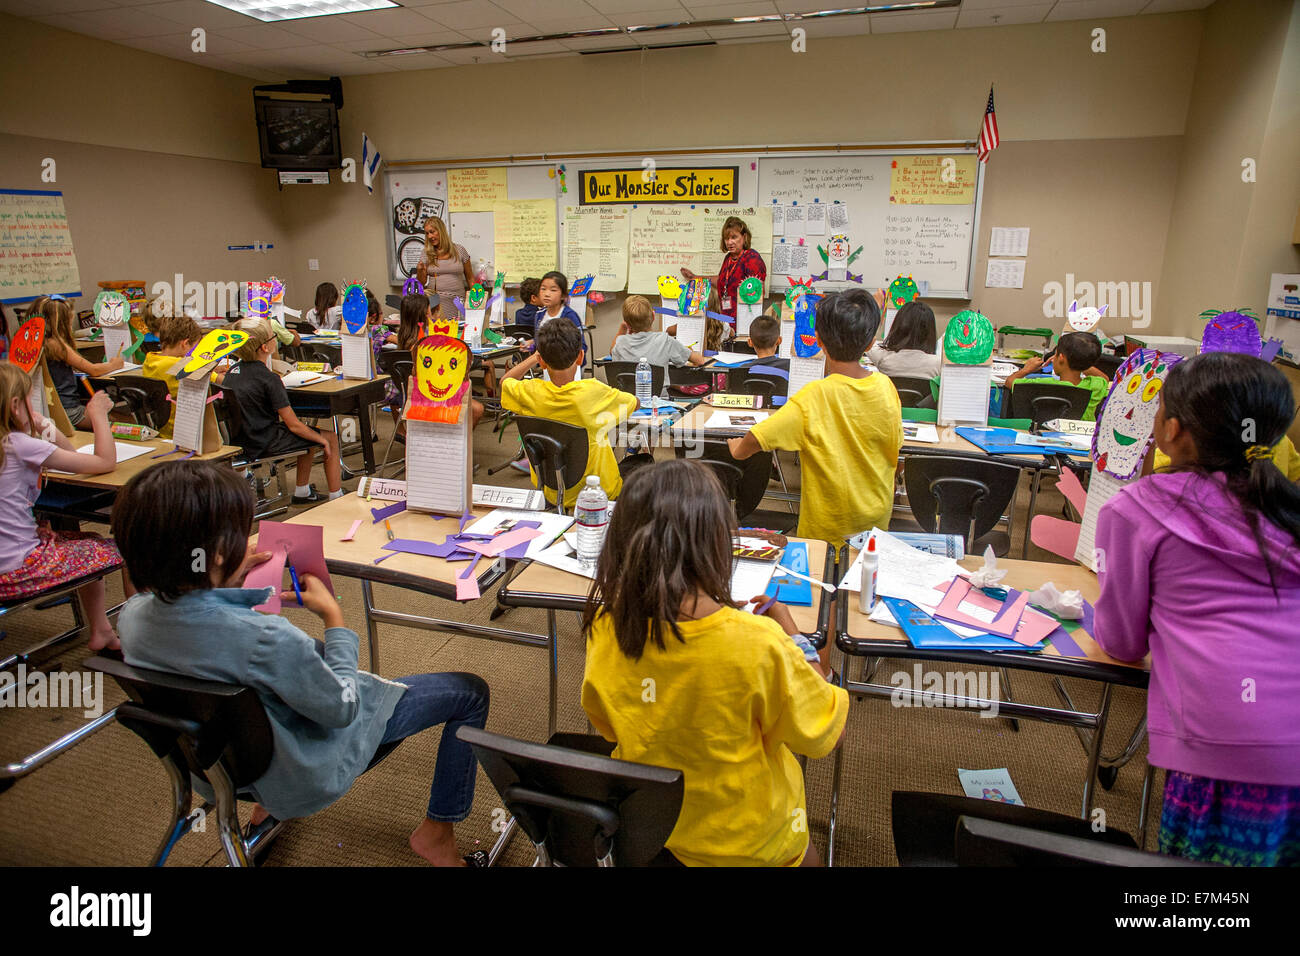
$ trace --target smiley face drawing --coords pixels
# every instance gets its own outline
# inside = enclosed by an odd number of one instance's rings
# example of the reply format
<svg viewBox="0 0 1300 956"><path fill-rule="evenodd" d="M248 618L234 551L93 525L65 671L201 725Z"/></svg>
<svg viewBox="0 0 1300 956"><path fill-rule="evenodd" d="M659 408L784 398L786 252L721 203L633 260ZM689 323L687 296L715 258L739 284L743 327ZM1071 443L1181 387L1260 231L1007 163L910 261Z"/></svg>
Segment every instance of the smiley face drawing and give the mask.
<svg viewBox="0 0 1300 956"><path fill-rule="evenodd" d="M23 324L14 335L10 344L9 361L23 371L30 374L40 359L45 335L45 322L43 316L35 315Z"/></svg>
<svg viewBox="0 0 1300 956"><path fill-rule="evenodd" d="M1263 348L1263 341L1256 318L1248 309L1230 311L1206 310L1200 317L1209 320L1204 331L1200 349L1201 353L1221 351L1259 356Z"/></svg>
<svg viewBox="0 0 1300 956"><path fill-rule="evenodd" d="M414 370L415 387L411 391L411 402L406 416L414 420L454 423L460 419L469 384L467 375L471 360L469 348L463 341L443 335L430 335L416 344Z"/></svg>
<svg viewBox="0 0 1300 956"><path fill-rule="evenodd" d="M249 333L239 330L217 329L209 332L198 342L182 369L182 374L176 377L184 377L208 366L233 352L247 341Z"/></svg>
<svg viewBox="0 0 1300 956"><path fill-rule="evenodd" d="M679 280L675 276L669 275L662 275L658 277L658 284L659 292L662 298L674 300L678 299L681 293L681 288Z"/></svg>
<svg viewBox="0 0 1300 956"><path fill-rule="evenodd" d="M760 302L763 294L763 283L759 278L752 276L745 279L739 284L737 292L739 300L742 304L752 305Z"/></svg>
<svg viewBox="0 0 1300 956"><path fill-rule="evenodd" d="M1068 324L1072 330L1080 332L1088 332L1098 325L1101 318L1105 313L1109 305L1104 305L1099 309L1092 307L1079 308L1076 301L1072 302L1067 315Z"/></svg>
<svg viewBox="0 0 1300 956"><path fill-rule="evenodd" d="M950 320L944 333L944 354L951 363L965 365L983 365L991 359L994 342L994 331L990 320L981 313L964 309Z"/></svg>
<svg viewBox="0 0 1300 956"><path fill-rule="evenodd" d="M1182 358L1174 353L1161 353L1151 349L1139 349L1129 356L1116 372L1110 391L1096 411L1097 424L1093 435L1092 456L1098 470L1118 479L1128 480L1138 473L1152 441L1154 422L1159 406L1159 392L1170 369Z"/></svg>
<svg viewBox="0 0 1300 956"><path fill-rule="evenodd" d="M888 290L888 300L891 308L897 309L919 297L919 289L911 275L905 276L900 275L890 283Z"/></svg>
<svg viewBox="0 0 1300 956"><path fill-rule="evenodd" d="M130 316L130 303L122 293L111 290L102 290L97 296L94 303L93 309L97 324L104 328L114 328L123 325Z"/></svg>

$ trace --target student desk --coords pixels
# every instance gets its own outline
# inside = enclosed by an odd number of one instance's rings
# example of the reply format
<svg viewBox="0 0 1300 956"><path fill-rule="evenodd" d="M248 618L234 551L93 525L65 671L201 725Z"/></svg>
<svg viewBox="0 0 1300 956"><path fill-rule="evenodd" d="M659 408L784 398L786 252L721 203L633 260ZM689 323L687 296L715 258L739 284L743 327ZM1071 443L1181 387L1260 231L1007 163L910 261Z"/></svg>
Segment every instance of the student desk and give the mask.
<svg viewBox="0 0 1300 956"><path fill-rule="evenodd" d="M153 456L173 450L173 444L170 440L157 439L141 442L128 442L124 439L114 439L133 445L152 448L151 452L137 456L121 464L112 472L96 475L74 475L51 472L45 472L48 481L116 491L121 489L130 479L153 465L161 462L182 459L180 454L157 459ZM237 446L222 445L218 450L209 454L198 454L187 460L219 461L233 458L241 449ZM77 432L69 439L76 448L94 445L93 433Z"/></svg>
<svg viewBox="0 0 1300 956"><path fill-rule="evenodd" d="M546 609L548 634L531 636L530 644L548 647L551 657L549 734L555 734L558 652L557 611L583 613L592 581L585 577L525 559L502 585L497 596L499 603L508 607ZM820 648L830 637L830 595L823 588L814 588L814 605L808 607L788 606L797 626ZM808 546L809 576L834 584L835 551L822 541L789 537L791 543L803 541Z"/></svg>
<svg viewBox="0 0 1300 956"><path fill-rule="evenodd" d="M384 401L386 383L389 379L388 375L380 374L369 380L339 378L287 390L291 405L319 408L322 400L328 401L330 415L355 415L358 420L359 436L362 447L365 474L373 474L376 467L370 405Z"/></svg>
<svg viewBox="0 0 1300 956"><path fill-rule="evenodd" d="M1101 749L1114 684L1145 689L1149 679L1149 662L1122 662L1110 657L1081 629L1069 634L1083 652L1085 657L1066 657L1050 644L1041 652L997 652L955 649L920 649L913 647L901 629L878 623L860 612L857 592L841 591L846 598L836 604L835 643L846 657L840 669L840 682L851 694L888 699L902 693L919 707L923 693L943 706L986 710L990 700L915 689L910 691L893 684L870 682L880 658L952 662L980 668L1001 668L1006 685L1006 699L998 701L998 715L1074 726L1090 762L1083 788L1081 816L1086 819L1092 811L1094 779L1100 766L1119 768L1135 753L1145 732L1145 720L1140 721L1123 753L1103 759ZM1096 574L1080 566L999 558L999 566L1009 571L1001 584L1025 591L1034 590L1050 579L1061 590L1077 590L1094 605L1100 592ZM1007 668L1049 674L1063 707L1042 706L1012 700ZM1061 682L1063 676L1101 682L1100 702L1095 711L1078 708ZM833 864L835 826L843 748L836 752L831 796L827 860ZM848 679L848 657L875 658L862 682ZM1139 830L1144 830L1151 771L1148 767L1139 817ZM839 567L847 572L858 552L846 547L841 552ZM970 571L982 566L981 556L969 556L958 562Z"/></svg>
<svg viewBox="0 0 1300 956"><path fill-rule="evenodd" d="M376 607L372 588L376 582L454 601L456 577L466 568L466 562L452 562L429 556L397 553L376 566L374 559L390 553L382 549L388 539L383 522L373 523L371 509L393 504L387 500L370 501L351 493L293 516L287 523L322 526L325 562L331 574L360 580L370 658L369 669L378 674L380 666L378 623L390 623L425 630L455 633L547 650L550 661L549 732L555 733L557 708L558 653L553 638L455 620L433 618ZM389 519L396 537L438 541L459 530L459 518L404 511ZM506 572L506 559L482 558L475 573L482 595ZM352 541L341 541L356 519L363 519ZM496 509L476 506L472 511L476 518Z"/></svg>

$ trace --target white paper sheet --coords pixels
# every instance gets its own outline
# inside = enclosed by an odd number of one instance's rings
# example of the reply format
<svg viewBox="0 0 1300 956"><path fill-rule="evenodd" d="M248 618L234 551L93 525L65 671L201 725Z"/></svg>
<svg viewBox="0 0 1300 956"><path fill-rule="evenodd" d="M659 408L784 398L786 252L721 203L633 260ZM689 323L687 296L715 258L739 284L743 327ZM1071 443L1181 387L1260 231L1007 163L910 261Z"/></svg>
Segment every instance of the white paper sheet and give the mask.
<svg viewBox="0 0 1300 956"><path fill-rule="evenodd" d="M372 365L373 353L369 337L365 335L356 336L344 333L340 337L344 378L368 380L374 377Z"/></svg>
<svg viewBox="0 0 1300 956"><path fill-rule="evenodd" d="M1025 259L999 259L989 258L987 264L985 288L1003 288L1022 289L1024 285Z"/></svg>
<svg viewBox="0 0 1300 956"><path fill-rule="evenodd" d="M472 534L492 534L504 524L523 521L541 524L541 534L530 541L526 554L527 558L540 558L540 554L557 542L574 523L574 518L549 512L541 512L525 510L514 510L498 508L466 526L465 533Z"/></svg>
<svg viewBox="0 0 1300 956"><path fill-rule="evenodd" d="M795 239L806 236L807 206L803 205L792 204L785 209L785 229L784 236Z"/></svg>
<svg viewBox="0 0 1300 956"><path fill-rule="evenodd" d="M595 565L586 566L578 561L575 550L562 538L549 548L543 549L535 555L531 554L531 542L529 556L541 563L579 576L594 580L596 569Z"/></svg>
<svg viewBox="0 0 1300 956"><path fill-rule="evenodd" d="M778 357L789 359L793 357L793 343L795 323L792 319L780 321L780 336L781 340L778 349Z"/></svg>
<svg viewBox="0 0 1300 956"><path fill-rule="evenodd" d="M774 203L771 207L772 217L772 236L779 237L785 235L785 214L786 206L778 203Z"/></svg>
<svg viewBox="0 0 1300 956"><path fill-rule="evenodd" d="M904 599L920 606L935 606L941 598L934 589L936 585L948 583L963 570L955 560L913 548L883 530L873 528L879 559L876 594ZM861 551L839 584L840 589L856 592L860 590L861 568Z"/></svg>
<svg viewBox="0 0 1300 956"><path fill-rule="evenodd" d="M728 365L742 363L753 360L755 356L751 354L720 351L713 356L715 363Z"/></svg>
<svg viewBox="0 0 1300 956"><path fill-rule="evenodd" d="M1030 227L992 227L988 256L1027 256L1030 232Z"/></svg>
<svg viewBox="0 0 1300 956"><path fill-rule="evenodd" d="M1098 571L1098 562L1095 550L1095 538L1097 518L1102 506L1113 496L1137 478L1125 482L1099 471L1094 463L1091 472L1087 498L1078 540L1074 557L1076 561L1094 571Z"/></svg>
<svg viewBox="0 0 1300 956"><path fill-rule="evenodd" d="M733 564L733 572L731 580L731 596L733 601L744 602L766 591L776 567L776 562L747 559L734 559Z"/></svg>
<svg viewBox="0 0 1300 956"><path fill-rule="evenodd" d="M904 443L939 443L939 438L937 428L934 424L926 422L913 422L903 421Z"/></svg>
<svg viewBox="0 0 1300 956"><path fill-rule="evenodd" d="M967 770L958 768L958 776L966 796L975 798L992 800L1024 806L1024 802L1011 780L1007 768L1002 768L987 770Z"/></svg>
<svg viewBox="0 0 1300 956"><path fill-rule="evenodd" d="M741 302L737 304L737 313L736 334L738 338L747 337L752 323L762 312L762 301L754 303L747 303Z"/></svg>
<svg viewBox="0 0 1300 956"><path fill-rule="evenodd" d="M471 499L470 482L470 459L468 423L471 411L465 406L459 423L448 423L408 420L406 450L408 508L458 517L468 511Z"/></svg>
<svg viewBox="0 0 1300 956"><path fill-rule="evenodd" d="M115 442L116 461L119 464L144 454L156 451L153 447L131 443ZM94 448L92 444L78 448L77 452L88 456L94 454ZM66 474L73 474L72 472L50 469L51 473Z"/></svg>
<svg viewBox="0 0 1300 956"><path fill-rule="evenodd" d="M822 379L825 374L825 355L820 355L814 358L806 358L794 357L790 358L788 396L792 397L798 393L800 389L812 382Z"/></svg>
<svg viewBox="0 0 1300 956"><path fill-rule="evenodd" d="M176 409L173 427L173 439L175 447L187 451L198 451L202 449L205 414L210 381L206 375L192 375L179 381L175 403Z"/></svg>
<svg viewBox="0 0 1300 956"><path fill-rule="evenodd" d="M109 327L101 327L105 359L110 361L130 346L132 337L129 325L124 324L119 326Z"/></svg>
<svg viewBox="0 0 1300 956"><path fill-rule="evenodd" d="M814 203L806 207L806 235L811 236L822 236L826 234L826 220L828 206L820 203Z"/></svg>
<svg viewBox="0 0 1300 956"><path fill-rule="evenodd" d="M951 364L944 364L941 369L938 415L938 424L987 424L990 398L991 366L971 366Z"/></svg>
<svg viewBox="0 0 1300 956"><path fill-rule="evenodd" d="M701 351L704 346L706 317L702 316L681 316L676 321L676 340L686 346L693 351Z"/></svg>
<svg viewBox="0 0 1300 956"><path fill-rule="evenodd" d="M831 203L827 209L827 227L831 234L839 232L847 228L850 224L850 218L849 207L842 203Z"/></svg>

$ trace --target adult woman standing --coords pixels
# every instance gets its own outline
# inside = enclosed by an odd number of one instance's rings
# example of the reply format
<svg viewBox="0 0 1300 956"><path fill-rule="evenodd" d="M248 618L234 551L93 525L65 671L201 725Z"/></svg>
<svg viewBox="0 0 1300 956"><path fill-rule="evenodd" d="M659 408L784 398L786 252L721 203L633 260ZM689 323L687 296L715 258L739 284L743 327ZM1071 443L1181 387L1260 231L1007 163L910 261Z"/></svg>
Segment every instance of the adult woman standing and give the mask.
<svg viewBox="0 0 1300 956"><path fill-rule="evenodd" d="M436 292L440 301L443 316L454 316L458 314L454 304L456 298L464 298L466 291L474 282L469 254L462 245L452 243L446 226L441 218L430 216L425 223L425 256L417 266L416 277L431 298Z"/></svg>
<svg viewBox="0 0 1300 956"><path fill-rule="evenodd" d="M737 290L741 282L751 277L766 281L766 266L761 256L751 248L752 237L747 225L742 219L733 216L724 221L720 246L725 255L714 285L720 297L721 312L731 316L733 327L737 309ZM688 269L682 268L682 275L689 280L699 277Z"/></svg>

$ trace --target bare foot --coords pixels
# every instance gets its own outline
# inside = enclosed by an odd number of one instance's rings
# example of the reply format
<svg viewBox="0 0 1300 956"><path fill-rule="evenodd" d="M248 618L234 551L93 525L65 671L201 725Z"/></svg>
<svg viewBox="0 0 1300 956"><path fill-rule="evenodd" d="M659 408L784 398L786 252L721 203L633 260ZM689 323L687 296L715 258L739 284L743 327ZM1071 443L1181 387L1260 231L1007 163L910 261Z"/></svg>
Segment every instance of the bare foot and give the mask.
<svg viewBox="0 0 1300 956"><path fill-rule="evenodd" d="M418 855L435 866L452 867L463 867L467 866L456 845L452 824L445 822L435 822L426 818L410 835L409 842L411 849Z"/></svg>
<svg viewBox="0 0 1300 956"><path fill-rule="evenodd" d="M110 626L105 628L96 628L92 630L88 645L90 650L97 651L106 649L115 650L120 650L120 641L114 630Z"/></svg>

